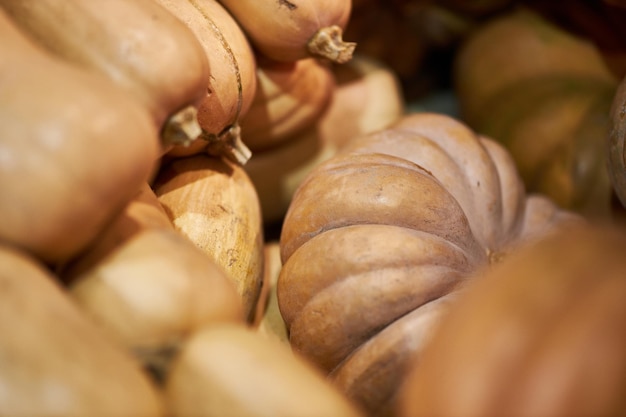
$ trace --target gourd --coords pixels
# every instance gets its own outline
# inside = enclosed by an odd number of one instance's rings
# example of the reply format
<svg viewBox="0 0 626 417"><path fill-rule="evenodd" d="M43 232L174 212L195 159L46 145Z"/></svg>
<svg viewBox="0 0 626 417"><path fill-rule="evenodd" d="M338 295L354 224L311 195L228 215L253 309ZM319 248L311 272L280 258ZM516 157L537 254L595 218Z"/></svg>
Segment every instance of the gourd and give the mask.
<svg viewBox="0 0 626 417"><path fill-rule="evenodd" d="M609 127L605 145L605 155L611 187L622 206L626 208L626 163L625 159L626 151L625 147L626 133L626 77L619 84L612 98L609 116Z"/></svg>
<svg viewBox="0 0 626 417"><path fill-rule="evenodd" d="M257 73L257 83L258 87L250 109L241 121L241 133L247 146L254 152L260 151L272 148L283 143L291 137L301 132L315 123L328 107L335 84L334 77L329 67L313 57L292 62L276 62L264 60L258 60Z"/></svg>
<svg viewBox="0 0 626 417"><path fill-rule="evenodd" d="M320 372L303 359L293 355L287 346L276 340L265 337L246 326L233 324L223 324L204 328L194 334L175 361L164 387L168 407L175 417L195 416L200 415L209 417L238 416L246 417L267 416L283 417L318 416L359 417L363 414L329 383Z"/></svg>
<svg viewBox="0 0 626 417"><path fill-rule="evenodd" d="M387 127L401 117L404 112L404 102L401 86L395 73L387 66L371 58L355 54L352 60L344 64L331 67L332 75L335 80L328 106L311 127L298 134L288 137L281 143L272 148L256 152L244 168L254 184L260 199L264 223L270 223L281 221L285 214L297 186L315 166L334 155L340 149L354 138Z"/></svg>
<svg viewBox="0 0 626 417"><path fill-rule="evenodd" d="M0 415L13 416L56 416L81 417L131 416L159 417L165 415L160 394L138 364L127 351L103 335L99 330L76 306L59 284L56 277L39 261L16 248L1 244L0 249L0 330L3 336L0 345Z"/></svg>
<svg viewBox="0 0 626 417"><path fill-rule="evenodd" d="M470 37L459 51L454 66L454 81L463 120L478 131L499 141L511 152L528 190L545 194L562 207L580 212L589 217L604 219L611 217L611 190L605 162L605 142L609 127L609 110L617 83L598 51L590 41L566 32L530 10L520 9L494 19L481 27Z"/></svg>
<svg viewBox="0 0 626 417"><path fill-rule="evenodd" d="M101 3L89 1L26 0L22 1L1 0L0 6L25 32L48 50L71 62L102 74L122 86L148 109L153 117L155 125L162 133L165 151L174 144L188 144L194 141L200 133L196 115L196 106L205 93L205 87L210 77L209 66L198 41L185 25L152 0L112 0Z"/></svg>
<svg viewBox="0 0 626 417"><path fill-rule="evenodd" d="M425 351L411 363L407 376L399 391L398 417L439 416L488 417L505 416L613 416L625 414L624 383L626 379L626 306L623 301L626 296L626 266L622 250L626 242L622 229L598 227L585 227L561 232L508 258L485 273L481 279L471 282L441 322Z"/></svg>
<svg viewBox="0 0 626 417"><path fill-rule="evenodd" d="M296 191L284 221L280 239L282 267L278 281L277 293L280 310L288 329L292 348L322 369L339 389L373 416L391 415L395 392L402 378L409 357L419 355L440 318L454 300L457 288L478 270L498 261L517 248L581 218L562 210L544 196L526 194L511 157L497 142L480 136L456 119L436 113L415 113L405 116L388 128L365 136L313 170Z"/></svg>
<svg viewBox="0 0 626 417"><path fill-rule="evenodd" d="M157 197L176 229L188 238L207 255L220 265L234 283L238 294L241 299L245 318L252 323L262 284L263 274L263 231L259 200L254 186L241 166L229 160L201 154L183 158L177 158L163 165L157 175L152 186Z"/></svg>
<svg viewBox="0 0 626 417"><path fill-rule="evenodd" d="M225 156L238 163L245 164L252 154L241 137L239 123L250 107L256 90L256 58L249 42L239 25L223 6L215 0L155 0L162 6L187 25L201 45L210 68L210 78L202 87L203 92L202 99L198 107L198 121L202 129L200 139L189 146L177 146L168 152L169 156L179 157L192 155L201 152Z"/></svg>
<svg viewBox="0 0 626 417"><path fill-rule="evenodd" d="M281 61L294 61L309 57L321 57L339 63L344 63L350 60L357 44L343 41L342 32L349 20L352 4L351 0L220 0L238 22L256 49L263 55L271 59Z"/></svg>
<svg viewBox="0 0 626 417"><path fill-rule="evenodd" d="M125 91L105 78L72 65L46 52L20 32L4 12L0 11L0 63L2 98L0 105L0 186L4 193L0 203L0 240L29 252L49 264L63 263L85 248L133 196L139 186L152 176L160 150L159 138L151 116L136 100L131 99Z"/></svg>
<svg viewBox="0 0 626 417"><path fill-rule="evenodd" d="M165 374L170 361L186 338L198 328L222 321L244 321L242 304L233 282L219 265L176 230L150 187L145 183L135 197L112 223L101 234L95 244L77 258L59 274L67 284L69 293L87 315L94 319L111 337L134 353L143 364L158 376Z"/></svg>

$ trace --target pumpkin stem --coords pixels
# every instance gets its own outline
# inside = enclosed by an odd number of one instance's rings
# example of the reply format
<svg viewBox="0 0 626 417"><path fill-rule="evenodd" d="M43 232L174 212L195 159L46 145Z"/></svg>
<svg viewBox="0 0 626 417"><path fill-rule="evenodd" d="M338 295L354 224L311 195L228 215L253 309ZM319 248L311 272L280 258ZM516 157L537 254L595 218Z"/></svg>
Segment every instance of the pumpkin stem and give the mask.
<svg viewBox="0 0 626 417"><path fill-rule="evenodd" d="M342 30L339 26L333 25L334 26L324 27L317 31L309 41L307 45L308 51L314 56L326 58L335 63L342 64L351 60L356 46L356 42L344 42L342 39Z"/></svg>
<svg viewBox="0 0 626 417"><path fill-rule="evenodd" d="M241 139L241 130L239 125L235 124L225 129L224 131L217 135L203 131L200 137L208 142L207 153L214 156L223 156L232 161L242 166L246 164L252 154L249 148L245 145Z"/></svg>
<svg viewBox="0 0 626 417"><path fill-rule="evenodd" d="M190 105L176 112L167 119L161 133L161 139L164 146L179 145L188 146L199 137L202 131L197 118L197 111L196 107Z"/></svg>

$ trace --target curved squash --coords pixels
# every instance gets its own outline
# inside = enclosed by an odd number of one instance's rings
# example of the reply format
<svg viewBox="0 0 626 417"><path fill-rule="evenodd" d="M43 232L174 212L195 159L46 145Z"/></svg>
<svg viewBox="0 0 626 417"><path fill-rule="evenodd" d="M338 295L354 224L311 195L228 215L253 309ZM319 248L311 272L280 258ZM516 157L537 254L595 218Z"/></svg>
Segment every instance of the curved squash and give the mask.
<svg viewBox="0 0 626 417"><path fill-rule="evenodd" d="M33 258L6 245L0 245L0 331L3 336L0 345L0 385L2 389L0 396L0 414L9 416L40 416L95 417L128 416L158 417L166 415L159 393L149 378L126 350L103 335L99 330L75 305L67 293L62 290L49 270Z"/></svg>
<svg viewBox="0 0 626 417"><path fill-rule="evenodd" d="M153 191L146 184L125 209L100 235L94 245L78 257L59 274L68 284L69 292L82 309L105 329L109 335L133 352L143 364L158 375L165 374L170 361L186 338L197 329L216 322L244 320L242 304L233 282L219 265L176 230Z"/></svg>
<svg viewBox="0 0 626 417"><path fill-rule="evenodd" d="M239 23L257 50L270 59L281 61L294 61L309 57L323 57L337 63L344 63L350 60L356 45L351 42L343 42L342 33L349 19L352 4L350 0L220 0Z"/></svg>
<svg viewBox="0 0 626 417"><path fill-rule="evenodd" d="M263 237L262 220L258 196L251 181L241 166L232 162L207 155L200 154L185 158L178 158L161 167L153 185L155 193L177 230L187 237L206 254L215 260L233 281L241 298L246 319L252 323L262 285L263 273Z"/></svg>
<svg viewBox="0 0 626 417"><path fill-rule="evenodd" d="M0 240L27 250L48 263L62 263L85 248L134 195L139 186L151 176L160 151L158 135L150 115L137 101L129 98L128 93L105 78L62 61L36 46L19 31L4 13L0 13L0 71L2 75L2 101L0 105L0 185L4 196L0 201Z"/></svg>
<svg viewBox="0 0 626 417"><path fill-rule="evenodd" d="M210 75L208 63L196 38L181 22L152 0L111 0L104 2L81 1L31 0L18 1L2 0L0 6L25 31L47 49L69 61L103 74L126 89L144 105L148 108L154 119L155 124L162 133L165 149L176 143L190 144L201 133L196 119L196 106L203 96Z"/></svg>
<svg viewBox="0 0 626 417"><path fill-rule="evenodd" d="M338 387L372 415L390 415L396 388L403 377L408 357L420 353L434 327L455 297L456 289L480 269L499 260L517 247L540 237L579 217L560 210L546 198L538 195L527 195L509 154L494 141L477 135L457 120L444 115L417 113L405 117L390 127L362 138L345 148L343 152L317 167L298 188L285 218L280 239L282 266L277 289L279 305L287 326L292 347L325 371Z"/></svg>
<svg viewBox="0 0 626 417"><path fill-rule="evenodd" d="M201 152L207 152L214 155L223 155L236 162L243 164L250 158L250 151L240 138L239 121L246 114L252 103L255 94L257 82L256 75L256 58L246 36L235 20L221 4L215 0L155 0L188 26L201 45L210 68L210 77L202 87L203 94L198 109L198 121L202 129L201 139L188 146L176 146L167 154L174 157L187 156Z"/></svg>

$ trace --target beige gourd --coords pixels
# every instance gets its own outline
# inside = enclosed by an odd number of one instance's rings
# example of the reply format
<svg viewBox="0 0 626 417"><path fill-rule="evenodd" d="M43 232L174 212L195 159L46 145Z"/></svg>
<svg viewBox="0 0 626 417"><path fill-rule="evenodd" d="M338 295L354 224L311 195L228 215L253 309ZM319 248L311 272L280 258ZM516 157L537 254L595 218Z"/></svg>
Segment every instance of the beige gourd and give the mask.
<svg viewBox="0 0 626 417"><path fill-rule="evenodd" d="M28 251L50 264L65 262L86 247L133 196L139 186L152 175L160 150L158 133L148 111L116 84L101 76L60 60L26 38L0 9L0 63L2 99L0 105L0 187L4 196L0 201L0 240Z"/></svg>
<svg viewBox="0 0 626 417"><path fill-rule="evenodd" d="M245 317L252 322L262 284L263 274L263 234L262 221L258 196L253 184L241 166L231 161L203 154L175 159L161 167L153 185L154 191L177 230L187 237L206 254L214 259L226 272L234 282L238 293L242 301Z"/></svg>
<svg viewBox="0 0 626 417"><path fill-rule="evenodd" d="M114 222L106 228L92 247L76 259L60 274L68 284L69 292L85 313L94 319L113 338L134 353L143 364L159 375L163 375L181 343L195 330L204 326L223 321L244 321L242 304L234 284L222 268L188 239L175 229L151 188L146 183Z"/></svg>
<svg viewBox="0 0 626 417"><path fill-rule="evenodd" d="M206 328L194 334L174 363L170 374L165 384L165 399L174 417L202 416L209 417L259 417L263 416L284 417L312 417L316 416L359 417L364 416L309 363L291 352L287 346L274 339L270 339L243 325L225 324Z"/></svg>
<svg viewBox="0 0 626 417"><path fill-rule="evenodd" d="M0 248L0 330L2 337L0 348L0 415L20 417L34 416L95 417L126 416L159 417L166 415L159 392L128 351L104 335L74 303L47 268L26 254L3 244Z"/></svg>
<svg viewBox="0 0 626 417"><path fill-rule="evenodd" d="M342 33L349 20L352 5L350 0L220 0L240 24L252 43L259 52L268 58L281 61L294 61L312 56L325 58L338 63L344 63L350 60L356 45L351 42L343 42Z"/></svg>
<svg viewBox="0 0 626 417"><path fill-rule="evenodd" d="M122 86L149 110L157 127L162 133L165 149L176 143L190 144L201 134L196 116L196 106L204 94L206 85L210 75L210 69L201 47L194 35L181 22L152 0L109 0L105 2L80 1L32 0L17 1L3 0L0 5L20 27L47 49L71 62L102 74Z"/></svg>
<svg viewBox="0 0 626 417"><path fill-rule="evenodd" d="M239 121L247 112L251 105L256 89L256 58L249 42L239 25L222 5L215 0L155 0L183 22L193 33L201 45L210 68L210 77L202 87L203 93L198 109L198 120L202 130L200 140L188 146L178 146L169 151L168 155L177 157L186 156L201 152L206 152L216 155L223 155L240 164L245 164L251 154L249 149L242 140L239 128Z"/></svg>

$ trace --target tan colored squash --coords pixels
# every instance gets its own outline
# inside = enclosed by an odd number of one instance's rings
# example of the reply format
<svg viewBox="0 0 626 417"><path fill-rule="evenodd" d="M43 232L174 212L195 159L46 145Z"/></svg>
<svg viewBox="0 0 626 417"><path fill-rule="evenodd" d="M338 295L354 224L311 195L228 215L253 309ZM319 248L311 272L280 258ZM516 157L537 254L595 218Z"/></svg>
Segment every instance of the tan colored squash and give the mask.
<svg viewBox="0 0 626 417"><path fill-rule="evenodd" d="M254 314L262 285L263 273L263 231L259 200L253 184L241 166L230 161L206 155L200 154L185 158L178 158L163 166L157 176L153 185L154 191L177 230L187 237L206 254L214 259L226 272L235 285L242 302L245 316L251 323L254 319Z"/></svg>
<svg viewBox="0 0 626 417"><path fill-rule="evenodd" d="M165 396L173 417L197 416L214 417L236 416L241 417L306 417L311 416L358 417L363 415L313 367L309 363L294 355L283 343L265 337L244 325L225 324L206 328L194 334L175 361L165 385Z"/></svg>
<svg viewBox="0 0 626 417"><path fill-rule="evenodd" d="M245 167L258 192L265 223L280 222L284 216L296 188L308 173L318 164L336 154L338 150L354 138L386 127L400 118L404 111L404 102L401 86L395 73L390 68L375 60L356 54L350 62L332 67L333 76L336 81L327 108L309 129L288 138L273 148L256 152Z"/></svg>
<svg viewBox="0 0 626 417"><path fill-rule="evenodd" d="M282 264L280 257L280 247L278 241L273 240L268 242L264 245L264 264L265 268L264 273L263 285L256 312L254 326L257 332L267 337L275 339L283 343L290 348L287 328L280 312L277 296L277 284L280 271Z"/></svg>
<svg viewBox="0 0 626 417"><path fill-rule="evenodd" d="M476 31L459 51L455 65L455 82L461 113L474 129L499 141L511 152L528 190L545 194L562 207L578 211L589 217L606 219L611 217L611 188L606 170L605 143L609 128L609 110L616 86L616 81L606 66L597 48L588 40L566 32L533 12L522 9L515 12L500 16ZM510 51L519 51L513 61L509 62Z"/></svg>
<svg viewBox="0 0 626 417"><path fill-rule="evenodd" d="M312 56L325 58L338 63L344 63L350 60L356 45L351 42L343 42L342 32L348 22L352 4L350 0L220 0L239 23L257 50L270 59L282 61L294 61Z"/></svg>
<svg viewBox="0 0 626 417"><path fill-rule="evenodd" d="M83 250L134 195L138 187L152 175L160 149L158 134L150 114L136 100L132 100L125 91L105 78L72 65L51 55L30 41L14 26L5 13L0 12L0 65L2 98L0 108L0 184L3 196L0 200L0 240L29 251L48 263L62 263Z"/></svg>
<svg viewBox="0 0 626 417"><path fill-rule="evenodd" d="M200 43L210 67L210 78L204 85L202 99L198 108L198 120L202 130L201 139L189 146L178 146L168 152L169 156L186 156L201 152L206 152L216 155L223 155L241 164L245 164L250 156L250 151L240 138L239 121L246 114L252 103L256 89L256 58L249 42L239 25L220 3L215 0L155 0L188 26Z"/></svg>
<svg viewBox="0 0 626 417"><path fill-rule="evenodd" d="M501 259L519 246L532 241L579 217L561 210L543 196L526 194L510 155L496 142L478 135L459 121L443 114L415 113L406 116L388 128L362 138L313 170L297 190L285 218L280 239L282 266L277 289L280 310L288 328L292 348L326 372L338 388L374 416L392 415L393 397L406 369L407 359L422 350L432 330L455 297L455 290L478 270Z"/></svg>
<svg viewBox="0 0 626 417"><path fill-rule="evenodd" d="M626 264L623 253L626 240L623 229L588 227L561 233L515 254L490 270L480 279L470 283L443 320L424 352L413 362L399 393L398 417L438 416L457 417L546 416L616 416L625 414L624 389L626 378Z"/></svg>
<svg viewBox="0 0 626 417"><path fill-rule="evenodd" d="M112 224L105 229L93 246L60 274L68 283L70 294L86 313L100 324L110 336L133 352L143 364L158 375L163 375L181 343L197 329L215 322L244 320L242 304L233 282L219 265L176 230L151 189L146 184Z"/></svg>
<svg viewBox="0 0 626 417"><path fill-rule="evenodd" d="M69 61L103 74L125 88L149 110L157 127L162 133L166 148L175 143L189 144L196 139L200 132L196 118L196 106L205 93L205 88L210 76L208 63L196 38L181 22L152 0L108 0L104 2L81 1L31 0L16 1L2 0L0 6L26 32L49 50Z"/></svg>
<svg viewBox="0 0 626 417"><path fill-rule="evenodd" d="M283 143L291 137L314 125L328 107L336 83L329 67L316 59L309 58L291 62L273 62L265 60L258 60L257 73L258 87L251 107L241 122L241 131L242 137L248 147L255 152L275 147Z"/></svg>
<svg viewBox="0 0 626 417"><path fill-rule="evenodd" d="M0 416L34 416L95 417L128 416L157 417L166 415L160 396L148 377L127 351L104 336L94 324L90 322L61 288L53 275L35 259L9 246L1 245L0 250L0 332L2 336L0 347Z"/></svg>

